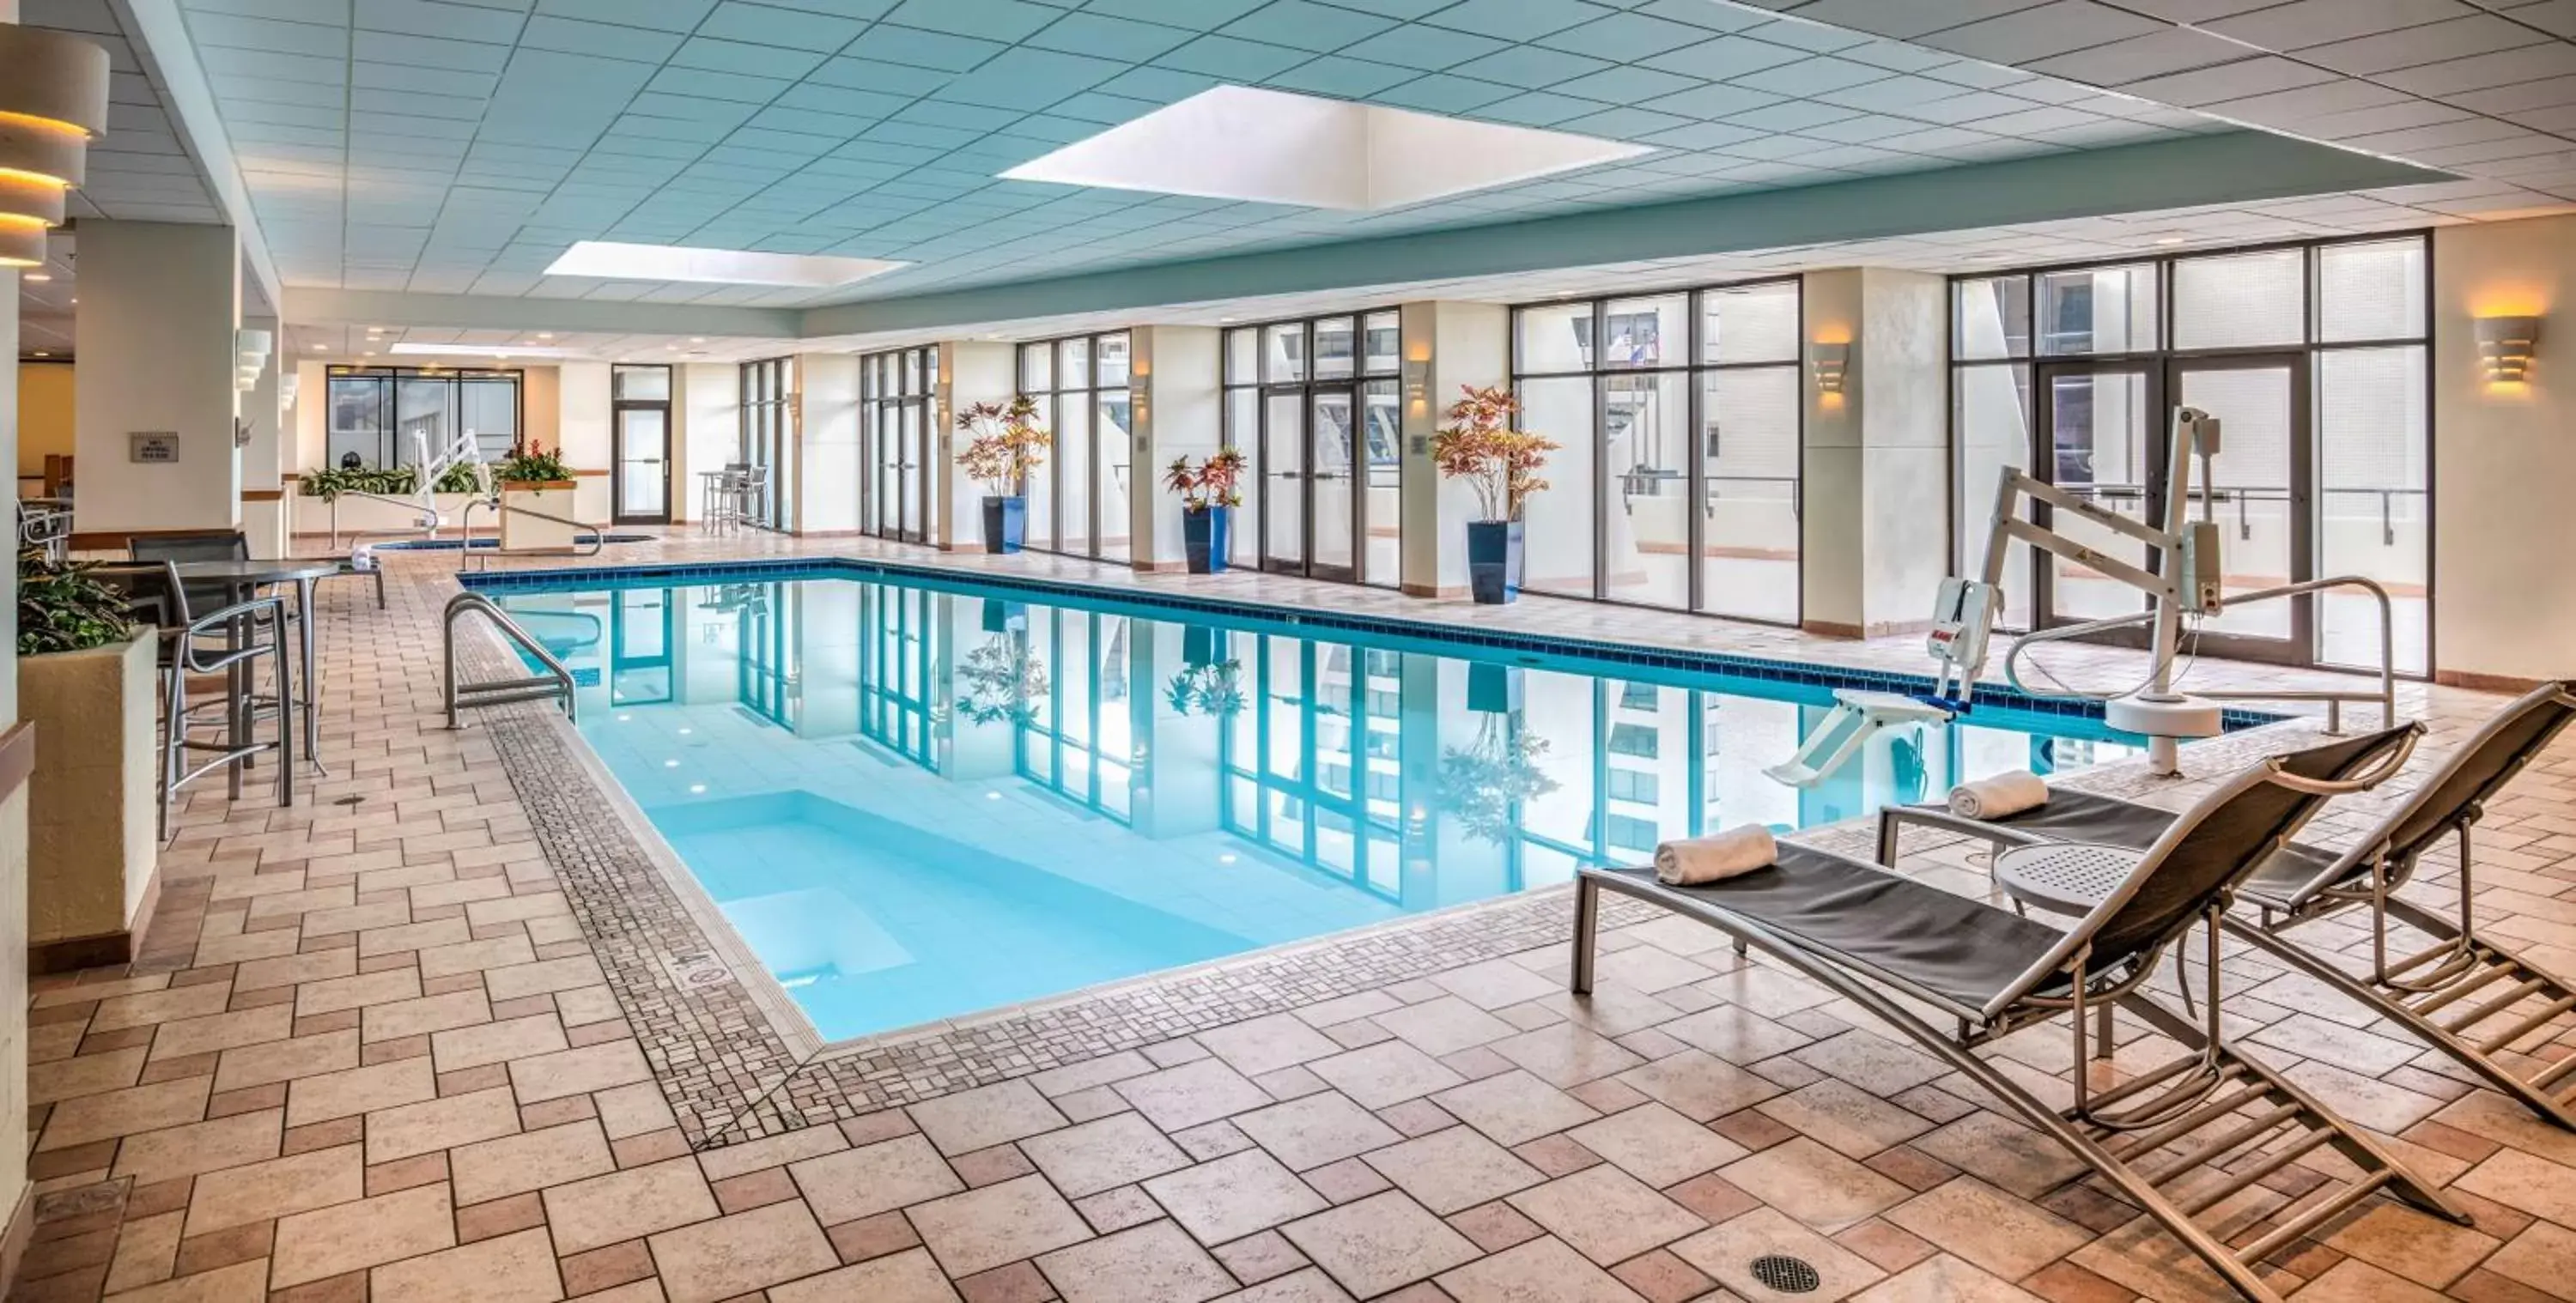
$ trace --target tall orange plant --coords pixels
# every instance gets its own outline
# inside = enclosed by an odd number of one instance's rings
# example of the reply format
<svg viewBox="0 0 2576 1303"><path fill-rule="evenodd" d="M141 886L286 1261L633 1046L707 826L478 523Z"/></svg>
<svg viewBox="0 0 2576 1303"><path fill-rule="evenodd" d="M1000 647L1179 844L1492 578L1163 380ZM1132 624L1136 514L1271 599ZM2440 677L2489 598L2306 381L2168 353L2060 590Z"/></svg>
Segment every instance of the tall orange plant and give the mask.
<svg viewBox="0 0 2576 1303"><path fill-rule="evenodd" d="M1483 520L1496 522L1522 519L1528 497L1550 486L1537 472L1546 465L1547 455L1562 446L1540 435L1513 428L1521 405L1506 387L1462 386L1462 397L1446 409L1446 424L1433 435L1432 454L1436 469L1444 476L1467 479L1477 494Z"/></svg>
<svg viewBox="0 0 2576 1303"><path fill-rule="evenodd" d="M1006 404L978 402L957 413L955 427L974 436L957 458L963 473L988 487L995 496L1008 496L1018 492L1028 473L1044 465L1044 454L1051 446L1051 435L1036 423L1034 399L1020 394Z"/></svg>

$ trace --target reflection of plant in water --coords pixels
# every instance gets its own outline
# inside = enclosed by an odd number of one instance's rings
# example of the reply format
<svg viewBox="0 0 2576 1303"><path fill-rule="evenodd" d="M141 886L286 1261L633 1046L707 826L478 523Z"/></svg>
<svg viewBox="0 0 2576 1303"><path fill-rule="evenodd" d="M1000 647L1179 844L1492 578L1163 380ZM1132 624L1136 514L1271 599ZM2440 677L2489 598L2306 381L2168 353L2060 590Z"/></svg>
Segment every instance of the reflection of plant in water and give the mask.
<svg viewBox="0 0 2576 1303"><path fill-rule="evenodd" d="M1192 666L1174 677L1166 687L1166 700L1176 715L1186 716L1196 714L1228 718L1240 712L1249 700L1242 686L1242 667L1240 661L1229 659Z"/></svg>
<svg viewBox="0 0 2576 1303"><path fill-rule="evenodd" d="M1048 695L1049 687L1045 664L1022 641L1008 636L993 638L966 654L957 671L958 692L955 701L955 712L970 723L986 725L1005 722L1022 727L1036 722L1037 708L1031 703Z"/></svg>
<svg viewBox="0 0 2576 1303"><path fill-rule="evenodd" d="M1438 784L1442 808L1455 815L1463 828L1472 836L1501 846L1515 830L1515 806L1555 791L1561 785L1540 768L1536 759L1549 749L1546 740L1524 732L1519 712L1486 715L1473 745L1467 748L1444 748Z"/></svg>

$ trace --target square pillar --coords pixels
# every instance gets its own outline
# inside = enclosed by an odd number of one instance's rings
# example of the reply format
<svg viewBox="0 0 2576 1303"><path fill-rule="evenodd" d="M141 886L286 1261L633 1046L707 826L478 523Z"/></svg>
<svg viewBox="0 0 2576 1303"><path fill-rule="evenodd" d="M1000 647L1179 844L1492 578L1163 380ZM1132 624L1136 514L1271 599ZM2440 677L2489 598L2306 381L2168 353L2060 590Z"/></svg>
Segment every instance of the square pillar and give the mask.
<svg viewBox="0 0 2576 1303"><path fill-rule="evenodd" d="M932 520L928 525L927 541L945 551L979 551L983 545L982 487L959 471L956 460L972 436L955 428L955 413L978 403L1006 404L1019 394L1016 347L1005 342L950 342L940 343L935 354L938 370L926 416L930 464L922 471L931 477Z"/></svg>
<svg viewBox="0 0 2576 1303"><path fill-rule="evenodd" d="M859 530L859 431L860 369L857 355L842 353L799 354L794 369L798 386L796 409L802 416L796 428L794 491L797 498L794 533L801 535L850 535Z"/></svg>
<svg viewBox="0 0 2576 1303"><path fill-rule="evenodd" d="M1131 330L1132 455L1129 491L1131 567L1139 571L1179 571L1187 568L1180 498L1161 487L1162 468L1179 455L1197 461L1215 454L1223 444L1220 368L1221 331L1211 327L1157 326Z"/></svg>
<svg viewBox="0 0 2576 1303"><path fill-rule="evenodd" d="M1804 627L1811 632L1858 638L1927 629L1939 582L1949 571L1947 399L1947 287L1940 275L1876 268L1851 268L1808 273L1804 278L1805 350L1801 381L1806 409L1802 533ZM1818 345L1848 348L1841 390L1829 393L1819 386L1815 353Z"/></svg>
<svg viewBox="0 0 2576 1303"><path fill-rule="evenodd" d="M1445 411L1465 387L1503 385L1510 379L1510 311L1504 305L1457 302L1406 303L1400 307L1402 472L1400 584L1403 592L1411 596L1458 598L1468 595L1465 525L1476 517L1476 496L1467 483L1442 480L1433 464L1430 444Z"/></svg>
<svg viewBox="0 0 2576 1303"><path fill-rule="evenodd" d="M230 226L83 220L79 235L81 308L75 319L77 530L122 539L130 533L234 528L241 521L242 458L236 444L236 331L240 323L240 252L237 234ZM176 461L134 462L131 435L148 432L175 436Z"/></svg>
<svg viewBox="0 0 2576 1303"><path fill-rule="evenodd" d="M244 329L269 332L273 343L252 389L239 395L240 419L248 430L248 440L241 448L242 484L240 496L242 525L254 558L267 559L288 555L285 468L294 444L284 435L280 353L285 343L277 317L245 318Z"/></svg>

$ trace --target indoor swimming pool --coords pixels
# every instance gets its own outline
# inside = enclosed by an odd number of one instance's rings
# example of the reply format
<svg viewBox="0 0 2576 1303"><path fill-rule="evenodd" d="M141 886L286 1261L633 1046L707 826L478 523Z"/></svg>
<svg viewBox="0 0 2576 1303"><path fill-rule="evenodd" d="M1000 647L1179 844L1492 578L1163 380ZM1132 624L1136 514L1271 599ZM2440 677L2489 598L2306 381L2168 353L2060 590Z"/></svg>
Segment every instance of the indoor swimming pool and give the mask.
<svg viewBox="0 0 2576 1303"><path fill-rule="evenodd" d="M1764 777L1830 709L1832 681L1784 663L1733 662L1725 673L1676 655L1648 664L1453 641L1433 627L1334 629L1067 593L979 587L928 576L824 568L767 572L495 577L491 594L576 673L581 734L770 972L830 1041L900 1028L1550 884L1586 865L1644 863L1659 840L1755 821L1783 831L1838 821L2010 768L2060 773L2136 753L2094 719L1989 705L1957 724L1890 731L1836 778L1802 791Z"/></svg>

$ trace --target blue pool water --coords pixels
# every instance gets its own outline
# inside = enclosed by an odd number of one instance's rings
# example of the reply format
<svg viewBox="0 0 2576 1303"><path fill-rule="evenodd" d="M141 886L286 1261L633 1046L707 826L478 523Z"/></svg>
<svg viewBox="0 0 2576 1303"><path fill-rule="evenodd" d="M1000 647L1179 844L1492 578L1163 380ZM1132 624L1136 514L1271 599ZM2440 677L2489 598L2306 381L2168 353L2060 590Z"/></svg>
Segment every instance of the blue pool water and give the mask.
<svg viewBox="0 0 2576 1303"><path fill-rule="evenodd" d="M1658 840L1755 821L1783 831L1849 818L2007 768L2066 771L2134 753L2096 720L1985 705L1961 723L1889 732L1834 780L1802 792L1763 777L1830 708L1831 686L1769 670L1723 673L1454 644L1417 633L1342 631L884 574L720 582L701 571L675 578L508 580L495 596L577 672L582 734L758 955L829 1040L873 1033L1557 882L1584 865L1644 863Z"/></svg>

